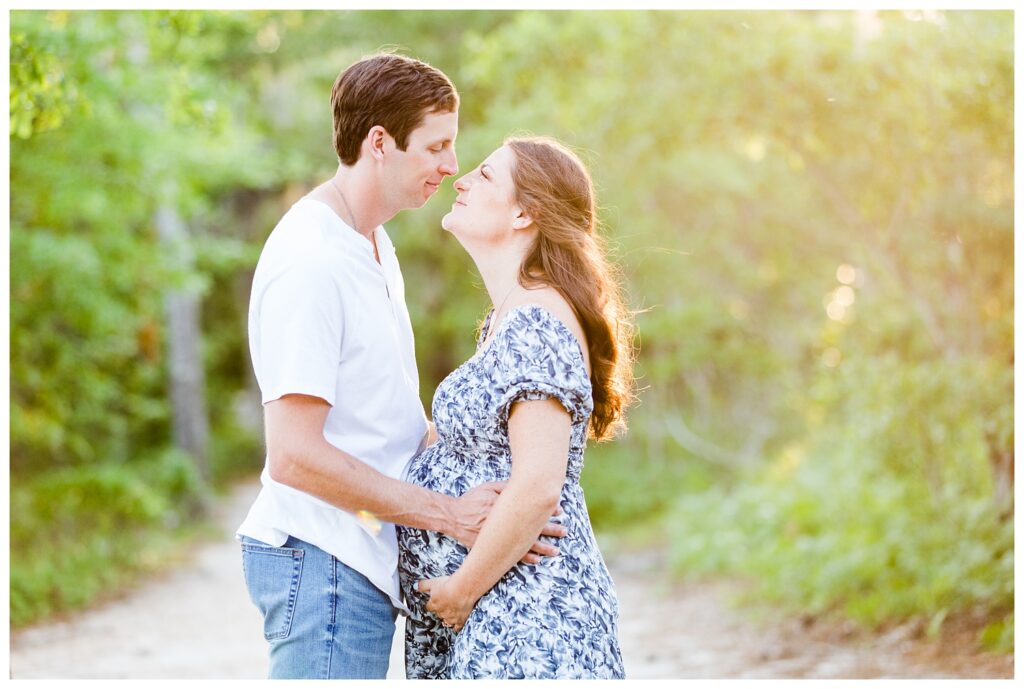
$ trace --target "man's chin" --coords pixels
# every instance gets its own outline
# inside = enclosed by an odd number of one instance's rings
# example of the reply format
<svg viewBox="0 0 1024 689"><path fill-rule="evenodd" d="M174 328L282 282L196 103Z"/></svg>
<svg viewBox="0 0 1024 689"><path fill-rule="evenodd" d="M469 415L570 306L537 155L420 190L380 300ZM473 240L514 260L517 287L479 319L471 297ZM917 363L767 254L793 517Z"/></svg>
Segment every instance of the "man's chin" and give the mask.
<svg viewBox="0 0 1024 689"><path fill-rule="evenodd" d="M420 209L426 204L426 200L410 200L403 205L400 210L403 211Z"/></svg>
<svg viewBox="0 0 1024 689"><path fill-rule="evenodd" d="M406 203L402 208L406 210L411 210L421 208L431 199L436 191L430 192L424 190L418 195L414 196L410 194Z"/></svg>

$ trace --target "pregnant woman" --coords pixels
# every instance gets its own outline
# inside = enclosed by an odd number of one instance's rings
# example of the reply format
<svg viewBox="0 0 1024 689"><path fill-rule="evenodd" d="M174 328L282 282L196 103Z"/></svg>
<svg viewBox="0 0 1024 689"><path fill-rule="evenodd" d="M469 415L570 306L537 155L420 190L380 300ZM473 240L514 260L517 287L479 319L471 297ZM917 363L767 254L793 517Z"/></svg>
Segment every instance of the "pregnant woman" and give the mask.
<svg viewBox="0 0 1024 689"><path fill-rule="evenodd" d="M548 138L511 139L455 184L458 197L441 224L460 241L476 263L494 305L479 334L476 354L447 377L435 392L432 409L439 439L410 463L408 481L456 497L481 482L508 480L471 550L438 532L399 527L401 585L411 613L406 624L406 669L408 678L620 678L625 676L617 636L618 606L614 586L596 544L579 481L587 438L606 439L621 425L632 387L632 328L596 234L595 202L590 175L577 157L562 145ZM561 554L551 558L523 557L557 505L568 534L557 542Z"/></svg>

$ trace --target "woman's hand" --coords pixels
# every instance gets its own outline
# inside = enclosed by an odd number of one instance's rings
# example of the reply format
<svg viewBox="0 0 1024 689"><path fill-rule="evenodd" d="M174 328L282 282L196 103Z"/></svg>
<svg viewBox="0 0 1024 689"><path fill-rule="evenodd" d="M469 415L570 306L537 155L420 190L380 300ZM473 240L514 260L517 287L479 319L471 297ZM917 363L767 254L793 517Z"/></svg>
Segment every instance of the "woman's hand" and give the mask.
<svg viewBox="0 0 1024 689"><path fill-rule="evenodd" d="M457 633L461 630L473 609L478 599L461 590L456 581L449 576L432 579L420 580L417 587L420 592L429 594L426 610L433 613L439 617L444 625L451 628Z"/></svg>

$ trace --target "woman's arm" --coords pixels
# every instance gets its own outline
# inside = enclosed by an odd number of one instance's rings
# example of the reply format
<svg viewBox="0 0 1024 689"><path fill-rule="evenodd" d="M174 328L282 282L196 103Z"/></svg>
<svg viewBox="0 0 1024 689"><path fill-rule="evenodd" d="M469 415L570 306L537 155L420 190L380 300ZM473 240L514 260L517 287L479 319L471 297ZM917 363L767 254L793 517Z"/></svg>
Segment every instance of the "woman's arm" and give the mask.
<svg viewBox="0 0 1024 689"><path fill-rule="evenodd" d="M382 521L444 532L468 547L473 547L478 529L482 527L495 494L503 490L500 483L481 484L457 499L385 475L329 443L322 433L331 406L324 399L295 393L265 404L265 423L269 473L273 480L314 496L350 513L365 509ZM557 553L557 548L548 543L538 541L530 558ZM564 529L556 524L544 525L544 535L564 536Z"/></svg>
<svg viewBox="0 0 1024 689"><path fill-rule="evenodd" d="M461 628L475 604L527 551L559 502L566 474L571 432L571 416L556 399L517 402L512 408L508 424L512 464L510 479L481 528L475 544L458 570L452 576L420 582L420 590L431 594L426 610L436 613L446 624L457 630Z"/></svg>

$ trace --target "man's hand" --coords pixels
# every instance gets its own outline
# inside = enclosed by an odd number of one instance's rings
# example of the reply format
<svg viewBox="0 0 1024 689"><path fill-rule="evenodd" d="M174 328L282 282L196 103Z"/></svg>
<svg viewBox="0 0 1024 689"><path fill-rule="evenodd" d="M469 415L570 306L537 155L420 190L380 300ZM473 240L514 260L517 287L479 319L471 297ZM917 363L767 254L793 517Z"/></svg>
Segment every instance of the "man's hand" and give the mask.
<svg viewBox="0 0 1024 689"><path fill-rule="evenodd" d="M507 481L482 483L469 490L456 500L453 515L452 530L447 533L468 548L472 548L482 526ZM525 564L538 564L542 557L553 557L558 555L560 551L555 545L538 540L531 547L530 551L523 555L520 561ZM538 536L561 538L567 534L567 529L557 522L549 521ZM557 516L563 512L559 505L552 516Z"/></svg>

